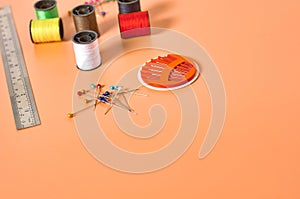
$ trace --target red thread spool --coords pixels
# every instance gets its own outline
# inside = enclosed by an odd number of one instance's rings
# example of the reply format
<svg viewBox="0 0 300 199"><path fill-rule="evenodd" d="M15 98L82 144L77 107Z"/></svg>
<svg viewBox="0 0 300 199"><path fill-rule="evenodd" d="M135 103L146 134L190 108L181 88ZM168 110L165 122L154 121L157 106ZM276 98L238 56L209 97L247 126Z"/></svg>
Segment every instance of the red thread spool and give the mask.
<svg viewBox="0 0 300 199"><path fill-rule="evenodd" d="M120 14L118 15L120 31L121 33L121 37L125 39L127 38L145 35L149 35L150 33L150 24L148 11L141 11L139 12L135 12L124 14Z"/></svg>

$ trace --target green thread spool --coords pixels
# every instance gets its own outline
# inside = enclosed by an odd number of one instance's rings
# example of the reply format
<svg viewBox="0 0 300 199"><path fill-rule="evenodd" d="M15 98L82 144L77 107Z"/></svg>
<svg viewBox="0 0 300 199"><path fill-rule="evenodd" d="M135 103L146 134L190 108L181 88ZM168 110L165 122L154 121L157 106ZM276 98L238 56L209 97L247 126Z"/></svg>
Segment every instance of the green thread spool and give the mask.
<svg viewBox="0 0 300 199"><path fill-rule="evenodd" d="M35 3L34 6L36 13L37 19L47 19L60 17L58 15L58 10L56 5L56 1L54 0L40 0Z"/></svg>

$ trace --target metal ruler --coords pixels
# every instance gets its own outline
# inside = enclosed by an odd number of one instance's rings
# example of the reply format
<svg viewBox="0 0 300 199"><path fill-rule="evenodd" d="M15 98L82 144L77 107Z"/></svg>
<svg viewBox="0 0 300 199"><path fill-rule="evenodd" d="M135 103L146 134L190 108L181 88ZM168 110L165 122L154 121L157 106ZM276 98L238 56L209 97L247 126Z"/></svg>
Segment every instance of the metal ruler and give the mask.
<svg viewBox="0 0 300 199"><path fill-rule="evenodd" d="M0 6L0 43L2 59L4 66L7 83L16 127L18 130L33 126L39 125L40 121L37 110L34 98L27 71L22 51L20 44L12 15L11 10L9 6Z"/></svg>

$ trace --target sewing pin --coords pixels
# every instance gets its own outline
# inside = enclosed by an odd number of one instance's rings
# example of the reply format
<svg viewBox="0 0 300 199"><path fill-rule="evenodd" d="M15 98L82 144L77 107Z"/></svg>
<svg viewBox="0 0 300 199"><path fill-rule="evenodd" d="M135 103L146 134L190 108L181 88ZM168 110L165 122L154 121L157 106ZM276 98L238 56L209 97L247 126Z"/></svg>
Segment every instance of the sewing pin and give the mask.
<svg viewBox="0 0 300 199"><path fill-rule="evenodd" d="M69 118L73 118L74 117L79 113L90 108L94 106L94 104L90 105L81 109L76 111L72 113L68 113L67 116Z"/></svg>
<svg viewBox="0 0 300 199"><path fill-rule="evenodd" d="M121 94L120 94L125 102L129 111L133 110L130 106L128 102L128 101L123 93Z"/></svg>
<svg viewBox="0 0 300 199"><path fill-rule="evenodd" d="M124 90L121 92L118 93L120 94L127 93L131 93L131 91L133 95L145 96L149 96L146 94L136 93L135 91L139 90L137 87L136 89Z"/></svg>
<svg viewBox="0 0 300 199"><path fill-rule="evenodd" d="M96 88L98 88L94 91L97 92L97 95L93 97L98 98L99 97L102 87L102 85L101 84L97 84ZM94 105L94 109L96 109L97 104L97 100L95 100Z"/></svg>
<svg viewBox="0 0 300 199"><path fill-rule="evenodd" d="M90 99L84 99L84 103L87 104L93 101Z"/></svg>
<svg viewBox="0 0 300 199"><path fill-rule="evenodd" d="M110 111L113 105L114 100L115 98L121 90L121 89L123 89L118 86L110 86L111 91L112 90L116 90L116 92L112 95L111 99L111 103L107 110L106 109L105 115Z"/></svg>

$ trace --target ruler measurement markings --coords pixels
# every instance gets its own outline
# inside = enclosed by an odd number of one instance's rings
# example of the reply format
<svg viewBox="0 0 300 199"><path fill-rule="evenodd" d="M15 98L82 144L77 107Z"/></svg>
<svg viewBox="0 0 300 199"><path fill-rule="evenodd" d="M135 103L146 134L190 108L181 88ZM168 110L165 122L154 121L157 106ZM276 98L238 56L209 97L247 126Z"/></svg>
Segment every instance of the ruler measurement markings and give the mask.
<svg viewBox="0 0 300 199"><path fill-rule="evenodd" d="M4 14L0 15L0 31L1 33L0 44L3 48L1 50L9 92L16 125L17 129L21 129L40 124L40 122L35 103L27 71L18 37L13 20L11 14L9 7L4 7L4 11L8 11ZM3 8L0 12L3 11Z"/></svg>

